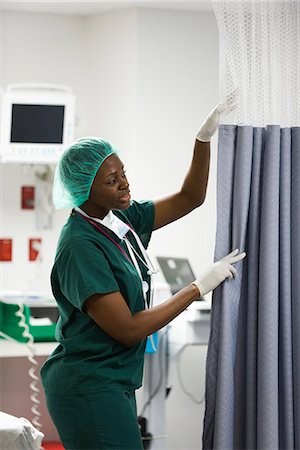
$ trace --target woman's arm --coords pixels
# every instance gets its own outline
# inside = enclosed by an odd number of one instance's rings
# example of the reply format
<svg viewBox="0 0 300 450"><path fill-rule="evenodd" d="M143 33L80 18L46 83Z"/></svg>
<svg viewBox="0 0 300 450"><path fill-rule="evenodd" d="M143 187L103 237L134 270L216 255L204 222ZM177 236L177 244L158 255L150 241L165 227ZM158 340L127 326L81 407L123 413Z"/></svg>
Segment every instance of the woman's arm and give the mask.
<svg viewBox="0 0 300 450"><path fill-rule="evenodd" d="M85 310L90 317L110 336L124 345L129 347L142 340L149 335L163 327L169 323L189 306L196 298L209 292L214 289L226 279L230 279L236 276L237 272L233 265L239 262L245 257L245 253L239 254L238 249L223 258L212 265L199 279L182 289L163 303L152 308L143 310L134 314L132 314L122 294L118 291L103 295L99 294L95 294L88 298L85 304Z"/></svg>
<svg viewBox="0 0 300 450"><path fill-rule="evenodd" d="M155 208L154 229L160 228L182 217L203 203L205 199L208 180L210 157L210 140L217 130L219 123L221 114L227 113L234 109L238 91L237 89L230 93L224 102L217 105L209 114L201 126L197 134L194 149L193 159L187 175L179 192L158 201L154 203Z"/></svg>
<svg viewBox="0 0 300 450"><path fill-rule="evenodd" d="M199 295L198 289L193 283L180 291L163 303L152 308L141 311L132 315L128 306L122 295L119 291L104 295L96 294L92 296L86 301L85 310L90 317L111 337L125 346L130 347L166 325L188 307Z"/></svg>
<svg viewBox="0 0 300 450"><path fill-rule="evenodd" d="M155 230L174 221L182 217L203 203L205 199L208 180L210 157L210 142L202 142L197 139L195 141L193 157L190 167L183 183L181 190L177 193L162 199L155 201L154 205L155 209L154 228Z"/></svg>

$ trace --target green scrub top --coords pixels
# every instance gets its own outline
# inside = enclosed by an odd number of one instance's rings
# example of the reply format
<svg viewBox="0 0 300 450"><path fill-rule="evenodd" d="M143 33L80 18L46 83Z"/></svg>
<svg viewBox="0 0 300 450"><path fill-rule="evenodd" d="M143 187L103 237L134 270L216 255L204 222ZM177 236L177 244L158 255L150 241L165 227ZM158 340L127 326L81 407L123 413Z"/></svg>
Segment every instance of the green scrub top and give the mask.
<svg viewBox="0 0 300 450"><path fill-rule="evenodd" d="M59 317L55 333L59 344L40 370L44 389L47 394L73 395L96 392L124 387L130 390L139 388L142 382L144 355L146 339L129 348L112 338L90 318L84 309L84 303L92 294L103 294L120 291L133 314L145 308L141 282L135 267L115 243L77 213L73 211L62 230L59 240L54 264L51 275L52 290L58 305ZM137 202L132 200L130 207L123 211L114 211L115 215L128 224L136 231L145 247L148 245L154 225L154 206L152 201ZM110 236L127 252L126 244L109 231ZM146 267L139 263L144 279L150 282ZM141 254L135 241L129 233L129 237L137 252Z"/></svg>

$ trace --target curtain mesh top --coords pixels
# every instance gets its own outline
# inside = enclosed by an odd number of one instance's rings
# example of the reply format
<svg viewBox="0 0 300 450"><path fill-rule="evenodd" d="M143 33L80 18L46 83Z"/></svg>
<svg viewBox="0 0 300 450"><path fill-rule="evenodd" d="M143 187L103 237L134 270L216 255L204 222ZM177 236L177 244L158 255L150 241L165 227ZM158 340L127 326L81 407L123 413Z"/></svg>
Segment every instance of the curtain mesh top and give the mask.
<svg viewBox="0 0 300 450"><path fill-rule="evenodd" d="M300 126L300 2L290 0L280 1L232 1L214 1L214 9L218 24L220 41L220 92L221 98L226 98L238 85L239 97L235 118L235 122L240 125L264 126L268 124L279 125L283 127Z"/></svg>

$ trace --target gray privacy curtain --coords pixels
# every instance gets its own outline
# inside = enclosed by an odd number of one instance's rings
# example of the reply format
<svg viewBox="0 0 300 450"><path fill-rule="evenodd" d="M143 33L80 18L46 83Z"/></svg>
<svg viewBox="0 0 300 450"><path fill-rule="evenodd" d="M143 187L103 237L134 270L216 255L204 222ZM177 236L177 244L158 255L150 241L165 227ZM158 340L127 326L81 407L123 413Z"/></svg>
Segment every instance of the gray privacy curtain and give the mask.
<svg viewBox="0 0 300 450"><path fill-rule="evenodd" d="M239 277L235 280L224 283L214 291L206 373L206 404L203 435L203 449L235 450L240 449L282 450L300 449L300 127L283 128L273 125L261 129L248 126L220 125L219 132L217 205L218 210L215 258L219 259L233 249L238 248L247 252L247 258L237 266Z"/></svg>

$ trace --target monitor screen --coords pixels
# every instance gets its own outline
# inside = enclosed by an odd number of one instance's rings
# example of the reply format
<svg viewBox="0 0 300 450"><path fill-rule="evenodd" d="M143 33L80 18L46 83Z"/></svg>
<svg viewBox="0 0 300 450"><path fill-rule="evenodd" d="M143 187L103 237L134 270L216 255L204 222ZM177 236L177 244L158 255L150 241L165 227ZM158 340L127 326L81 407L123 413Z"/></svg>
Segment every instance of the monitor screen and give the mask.
<svg viewBox="0 0 300 450"><path fill-rule="evenodd" d="M10 142L13 143L25 143L48 144L61 144L63 143L64 107L63 105L49 105L27 104L12 104L12 116Z"/></svg>
<svg viewBox="0 0 300 450"><path fill-rule="evenodd" d="M170 287L172 294L174 294L184 287L193 282L196 278L196 277L191 267L189 262L187 258L167 257L157 257L157 261L166 280Z"/></svg>

